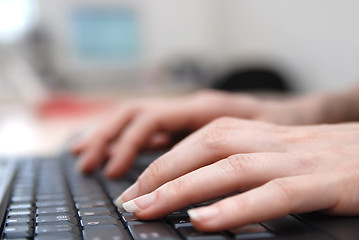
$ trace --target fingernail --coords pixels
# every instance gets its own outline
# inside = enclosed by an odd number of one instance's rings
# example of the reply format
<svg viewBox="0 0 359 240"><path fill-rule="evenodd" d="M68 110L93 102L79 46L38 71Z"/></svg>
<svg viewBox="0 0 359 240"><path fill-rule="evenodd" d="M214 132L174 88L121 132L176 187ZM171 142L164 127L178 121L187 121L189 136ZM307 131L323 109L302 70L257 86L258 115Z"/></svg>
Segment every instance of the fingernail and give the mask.
<svg viewBox="0 0 359 240"><path fill-rule="evenodd" d="M120 208L121 208L124 202L122 199L122 195L118 197L115 201L115 205Z"/></svg>
<svg viewBox="0 0 359 240"><path fill-rule="evenodd" d="M121 207L122 207L123 203L124 203L138 196L138 183L136 182L128 188L117 198L115 202L116 206Z"/></svg>
<svg viewBox="0 0 359 240"><path fill-rule="evenodd" d="M204 207L193 209L189 209L187 212L191 219L195 221L202 221L214 218L216 216L219 214L219 210L218 208L213 206L208 206L210 207Z"/></svg>
<svg viewBox="0 0 359 240"><path fill-rule="evenodd" d="M152 192L150 193L137 198L124 203L123 204L122 206L126 211L131 212L137 212L139 211L147 208L153 204L156 198L156 192Z"/></svg>

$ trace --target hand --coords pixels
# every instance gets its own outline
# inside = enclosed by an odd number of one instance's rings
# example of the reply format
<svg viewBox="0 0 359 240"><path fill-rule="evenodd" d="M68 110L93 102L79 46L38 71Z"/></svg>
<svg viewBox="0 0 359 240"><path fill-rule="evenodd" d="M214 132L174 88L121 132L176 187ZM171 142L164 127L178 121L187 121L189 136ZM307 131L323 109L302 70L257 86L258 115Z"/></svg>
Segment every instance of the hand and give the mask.
<svg viewBox="0 0 359 240"><path fill-rule="evenodd" d="M92 135L76 144L72 149L74 153L81 155L77 165L78 169L83 172L90 172L96 169L103 163L105 158L109 158L105 168L105 176L112 178L117 177L125 173L132 163L139 151L147 148L151 149L165 147L174 143L177 135L187 131L190 132L199 128L214 119L221 116L235 116L247 118L254 118L258 111L260 111L262 105L260 101L251 96L245 95L239 95L207 90L185 97L174 99L148 99L126 102L122 104L116 114L103 120L102 126L98 129Z"/></svg>
<svg viewBox="0 0 359 240"><path fill-rule="evenodd" d="M317 115L318 109L321 105L321 97L308 97L301 99L295 99L287 101L277 100L262 100L251 95L239 94L233 94L216 91L205 90L185 97L174 99L149 99L126 102L122 104L115 115L104 119L103 126L96 130L92 135L76 144L71 151L81 156L76 167L83 172L90 172L98 168L106 158L110 158L105 167L105 175L110 178L118 177L126 172L139 152L144 149L159 148L169 146L176 141L176 136L180 133L193 131L199 128L218 117L227 116L261 120L283 124L305 124L318 122Z"/></svg>
<svg viewBox="0 0 359 240"><path fill-rule="evenodd" d="M156 160L145 170L134 184L118 198L117 204L132 212L141 219L151 219L161 217L192 204L237 192L243 192L208 206L190 210L189 214L195 227L202 231L219 231L257 222L261 222L294 213L322 210L331 214L355 215L359 213L359 123L293 127L231 118L219 118L185 139L168 152Z"/></svg>

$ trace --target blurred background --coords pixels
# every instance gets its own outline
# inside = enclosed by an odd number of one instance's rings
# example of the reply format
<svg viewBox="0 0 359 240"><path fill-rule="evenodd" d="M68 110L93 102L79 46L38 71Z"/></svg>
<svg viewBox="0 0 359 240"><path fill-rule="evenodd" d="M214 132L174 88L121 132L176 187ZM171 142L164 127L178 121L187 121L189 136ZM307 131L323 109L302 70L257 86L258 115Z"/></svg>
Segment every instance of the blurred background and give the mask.
<svg viewBox="0 0 359 240"><path fill-rule="evenodd" d="M179 1L157 0L148 1L144 0L0 0L0 99L22 98L28 101L36 101L47 94L55 92L92 93L105 92L128 95L146 95L185 92L205 87L227 88L223 83L236 87L267 87L279 80L278 89L289 89L296 92L305 92L343 88L359 79L359 33L355 23L359 21L359 2L354 0L339 1L323 0L274 0L270 1L260 0L183 0Z"/></svg>
<svg viewBox="0 0 359 240"><path fill-rule="evenodd" d="M122 98L137 96L171 96L209 87L230 90L274 90L283 92L304 93L319 91L330 91L347 88L359 79L359 33L357 29L359 2L355 0L336 1L332 0L226 0L135 0L0 0L0 120L9 105L20 103L29 106L42 106L44 111L58 110L73 113L80 109L101 107L104 100L111 97ZM101 100L89 103L79 100L78 96L89 96L93 99L99 96ZM15 124L12 129L22 129Z"/></svg>

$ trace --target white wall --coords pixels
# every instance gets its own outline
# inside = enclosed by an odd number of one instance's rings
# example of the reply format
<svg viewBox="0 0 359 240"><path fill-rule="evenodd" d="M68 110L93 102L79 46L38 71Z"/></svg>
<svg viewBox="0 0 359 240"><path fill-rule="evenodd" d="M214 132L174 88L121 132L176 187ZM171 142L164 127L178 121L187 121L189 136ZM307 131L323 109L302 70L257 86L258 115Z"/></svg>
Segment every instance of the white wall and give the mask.
<svg viewBox="0 0 359 240"><path fill-rule="evenodd" d="M295 78L297 89L304 91L329 90L346 87L359 79L359 31L357 25L359 21L359 1L353 0L338 1L334 0L246 0L234 1L226 1L228 16L227 20L228 26L227 37L228 55L230 59L247 59L256 60L265 59L284 64Z"/></svg>
<svg viewBox="0 0 359 240"><path fill-rule="evenodd" d="M105 0L97 2L122 4L128 2L136 3L141 15L143 26L143 52L142 61L147 66L156 67L177 56L199 56L203 59L227 65L247 65L254 62L266 62L286 69L286 73L293 78L295 87L299 91L333 90L346 87L359 79L359 31L356 26L359 21L359 1L353 0L207 0L140 0L136 1L130 0ZM53 17L57 16L57 21L61 21L63 6L76 2L60 0L56 1L38 0L43 8L43 19L49 29L61 39L61 33L67 32L60 28L64 23L54 22ZM58 62L62 62L61 71L75 67L70 64L63 66L66 58L66 49L60 44L57 51Z"/></svg>

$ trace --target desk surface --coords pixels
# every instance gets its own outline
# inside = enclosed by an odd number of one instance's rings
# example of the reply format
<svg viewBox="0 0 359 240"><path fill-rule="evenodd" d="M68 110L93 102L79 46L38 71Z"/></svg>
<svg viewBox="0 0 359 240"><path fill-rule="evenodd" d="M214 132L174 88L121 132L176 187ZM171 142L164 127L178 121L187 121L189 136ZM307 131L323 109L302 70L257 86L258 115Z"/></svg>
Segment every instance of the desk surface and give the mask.
<svg viewBox="0 0 359 240"><path fill-rule="evenodd" d="M17 104L0 104L0 155L18 155L22 156L27 155L53 155L59 152L71 137L88 126L92 125L109 110L107 106L100 110L100 109L79 113L73 114L73 112L68 113L58 112L53 112L47 115L39 114L39 112L25 106Z"/></svg>
<svg viewBox="0 0 359 240"><path fill-rule="evenodd" d="M119 105L122 100L147 97L146 95L122 94L115 95L106 93L98 95L71 96L65 95L61 96L57 96L41 106L36 108L27 106L19 103L4 103L0 102L0 155L52 155L59 152L71 137L89 127L96 127L98 120L102 119L111 112ZM182 95L190 91L183 91L151 94L152 96L163 97L170 97Z"/></svg>

